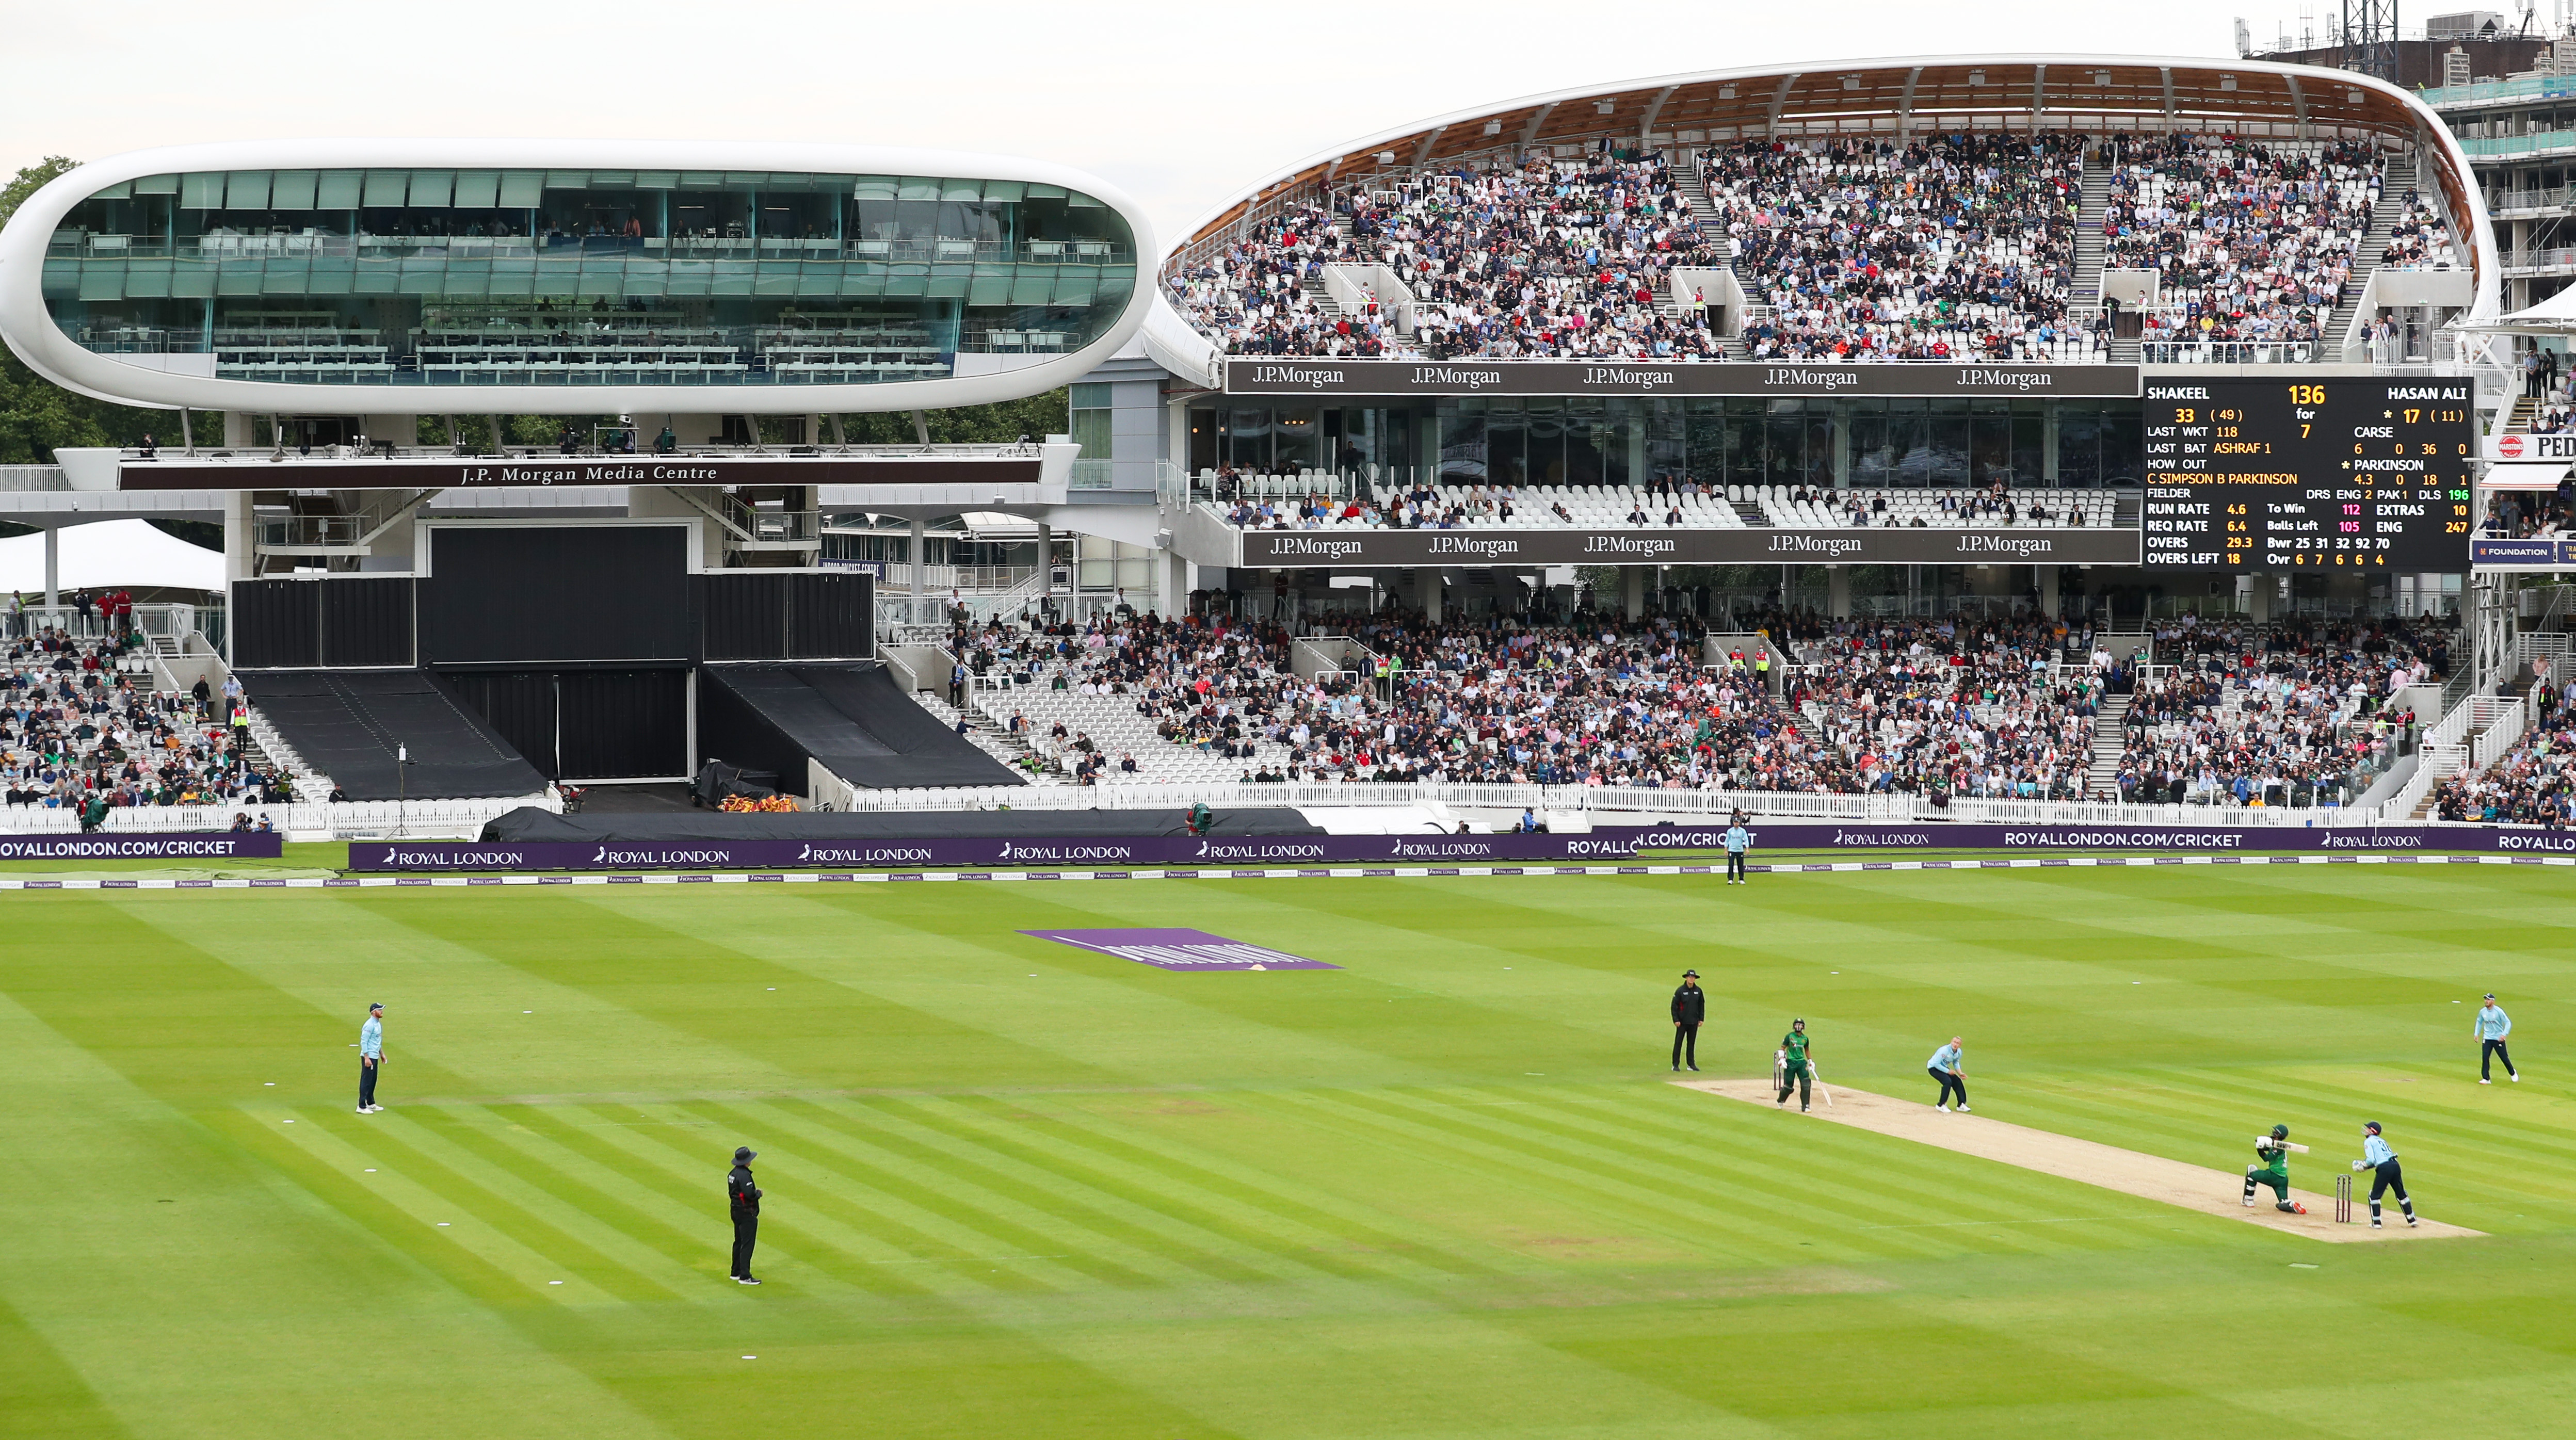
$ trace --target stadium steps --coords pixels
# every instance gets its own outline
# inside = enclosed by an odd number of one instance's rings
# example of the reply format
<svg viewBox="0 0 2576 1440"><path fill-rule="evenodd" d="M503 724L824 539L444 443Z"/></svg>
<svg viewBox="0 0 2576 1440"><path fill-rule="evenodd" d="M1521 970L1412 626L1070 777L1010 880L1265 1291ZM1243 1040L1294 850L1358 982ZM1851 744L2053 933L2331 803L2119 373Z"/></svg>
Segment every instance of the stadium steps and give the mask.
<svg viewBox="0 0 2576 1440"><path fill-rule="evenodd" d="M1774 528L1771 520L1762 510L1758 502L1738 501L1729 501L1729 505L1748 528Z"/></svg>
<svg viewBox="0 0 2576 1440"><path fill-rule="evenodd" d="M1342 318L1343 313L1340 305L1327 289L1320 275L1308 275L1301 280L1301 288L1324 318L1337 320Z"/></svg>
<svg viewBox="0 0 2576 1440"><path fill-rule="evenodd" d="M2411 151L2392 158L2385 163L2382 186L2369 226L2355 251L2355 273L2339 297L2333 315L2324 330L2328 345L2339 345L2351 326L2372 272L2379 268L2379 257L2384 254L2403 204L2400 196L2416 187L2419 172Z"/></svg>
<svg viewBox="0 0 2576 1440"><path fill-rule="evenodd" d="M2118 772L2126 741L2125 716L2132 697L2127 694L2109 694L2102 697L2094 721L2091 755L2086 781L2086 795L2116 797Z"/></svg>
<svg viewBox="0 0 2576 1440"><path fill-rule="evenodd" d="M2111 168L2106 165L2090 165L2082 172L2073 294L2077 304L2100 304L2102 272L2105 266L2107 244L2103 229L2107 208Z"/></svg>
<svg viewBox="0 0 2576 1440"><path fill-rule="evenodd" d="M2528 433L2531 429L2541 403L2533 397L2521 396L2513 400L2503 423L2498 433Z"/></svg>

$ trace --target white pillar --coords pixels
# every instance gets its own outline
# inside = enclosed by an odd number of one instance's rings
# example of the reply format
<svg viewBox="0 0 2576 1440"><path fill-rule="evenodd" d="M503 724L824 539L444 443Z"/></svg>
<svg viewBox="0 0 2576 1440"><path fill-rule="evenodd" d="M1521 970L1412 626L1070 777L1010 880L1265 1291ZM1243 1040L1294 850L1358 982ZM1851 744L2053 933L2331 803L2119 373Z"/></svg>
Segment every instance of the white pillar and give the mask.
<svg viewBox="0 0 2576 1440"><path fill-rule="evenodd" d="M44 530L44 569L45 603L48 608L60 605L59 586L59 527L49 525Z"/></svg>
<svg viewBox="0 0 2576 1440"><path fill-rule="evenodd" d="M1038 559L1041 589L1041 612L1051 608L1054 595L1052 584L1053 530L1050 522L1041 519L1038 523Z"/></svg>
<svg viewBox="0 0 2576 1440"><path fill-rule="evenodd" d="M924 623L921 618L922 606L926 591L926 519L916 514L911 520L909 548L910 574L910 621L914 624Z"/></svg>
<svg viewBox="0 0 2576 1440"><path fill-rule="evenodd" d="M2055 616L2059 609L2060 567L2053 565L2042 565L2038 567L2038 587L2040 594L2040 607L2044 615Z"/></svg>
<svg viewBox="0 0 2576 1440"><path fill-rule="evenodd" d="M1836 565L1828 569L1828 615L1832 618L1848 618L1851 614L1849 575L1847 567Z"/></svg>
<svg viewBox="0 0 2576 1440"><path fill-rule="evenodd" d="M1634 622L1643 618L1645 608L1646 576L1644 567L1631 565L1621 568L1623 587L1623 612L1627 621Z"/></svg>
<svg viewBox="0 0 2576 1440"><path fill-rule="evenodd" d="M1416 570L1416 583L1420 598L1420 607L1427 623L1437 624L1443 620L1444 578L1440 569L1424 567Z"/></svg>
<svg viewBox="0 0 2576 1440"><path fill-rule="evenodd" d="M1156 603L1159 614L1167 620L1186 611L1189 590L1188 561L1174 551L1165 550L1157 553L1158 563L1154 566L1158 581Z"/></svg>

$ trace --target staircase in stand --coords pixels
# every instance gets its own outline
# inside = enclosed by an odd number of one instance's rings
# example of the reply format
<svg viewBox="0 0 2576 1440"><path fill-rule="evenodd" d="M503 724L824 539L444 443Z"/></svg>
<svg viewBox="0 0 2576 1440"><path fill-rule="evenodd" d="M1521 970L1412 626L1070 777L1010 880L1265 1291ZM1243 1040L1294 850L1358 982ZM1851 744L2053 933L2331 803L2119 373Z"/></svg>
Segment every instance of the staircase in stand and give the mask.
<svg viewBox="0 0 2576 1440"><path fill-rule="evenodd" d="M1327 319L1340 319L1343 314L1342 308L1326 287L1321 274L1307 275L1301 282L1301 288L1318 312Z"/></svg>
<svg viewBox="0 0 2576 1440"><path fill-rule="evenodd" d="M1729 501L1729 505L1748 528L1774 528L1773 523L1757 503L1746 501Z"/></svg>
<svg viewBox="0 0 2576 1440"><path fill-rule="evenodd" d="M2107 261L2107 238L2104 233L2112 169L2108 164L2089 162L2081 177L2075 265L2071 289L2077 305L2103 305L2102 277ZM2107 357L2114 363L2138 363L2141 352L2138 339L2113 336Z"/></svg>
<svg viewBox="0 0 2576 1440"><path fill-rule="evenodd" d="M2125 714L2133 697L2126 694L2107 694L2101 698L2094 721L2090 761L2084 793L2090 798L2118 800L2118 771L2126 746Z"/></svg>
<svg viewBox="0 0 2576 1440"><path fill-rule="evenodd" d="M2340 346L2351 325L2371 273L2377 269L2389 243L2395 223L2403 209L2403 195L2417 186L2418 169L2411 151L2389 159L2384 166L2383 182L2369 225L2354 254L2353 279L2347 283L2323 332L2326 346Z"/></svg>

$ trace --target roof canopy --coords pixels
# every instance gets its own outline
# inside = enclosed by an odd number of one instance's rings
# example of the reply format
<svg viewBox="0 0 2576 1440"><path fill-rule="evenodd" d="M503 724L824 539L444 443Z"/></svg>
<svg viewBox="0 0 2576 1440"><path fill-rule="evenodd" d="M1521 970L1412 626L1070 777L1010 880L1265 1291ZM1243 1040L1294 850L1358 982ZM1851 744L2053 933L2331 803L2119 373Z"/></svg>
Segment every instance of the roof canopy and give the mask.
<svg viewBox="0 0 2576 1440"><path fill-rule="evenodd" d="M139 518L66 526L59 531L58 581L61 591L174 587L222 594L225 589L223 554L178 539ZM16 590L40 597L45 588L45 535L38 533L0 539L0 591Z"/></svg>

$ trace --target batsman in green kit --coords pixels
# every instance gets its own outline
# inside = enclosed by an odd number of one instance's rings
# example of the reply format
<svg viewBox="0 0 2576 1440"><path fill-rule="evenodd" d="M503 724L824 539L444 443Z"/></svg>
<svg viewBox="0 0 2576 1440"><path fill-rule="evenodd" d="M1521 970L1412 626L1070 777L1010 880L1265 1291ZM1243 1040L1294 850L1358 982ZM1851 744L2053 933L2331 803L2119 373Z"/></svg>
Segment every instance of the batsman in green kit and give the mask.
<svg viewBox="0 0 2576 1440"><path fill-rule="evenodd" d="M1783 1107L1793 1088L1799 1093L1802 1111L1808 1110L1811 1098L1812 1072L1809 1057L1812 1042L1804 1029L1804 1019L1793 1020L1792 1029L1782 1040L1775 1065L1775 1082L1779 1088L1776 1103Z"/></svg>
<svg viewBox="0 0 2576 1440"><path fill-rule="evenodd" d="M2257 1187L2268 1186L2276 1193L2276 1209L2288 1213L2305 1213L2304 1208L2289 1199L2288 1158L2288 1130L2286 1125L2276 1124L2267 1135L2254 1141L2259 1163L2248 1166L2242 1197L2243 1203L2248 1208L2254 1206Z"/></svg>

